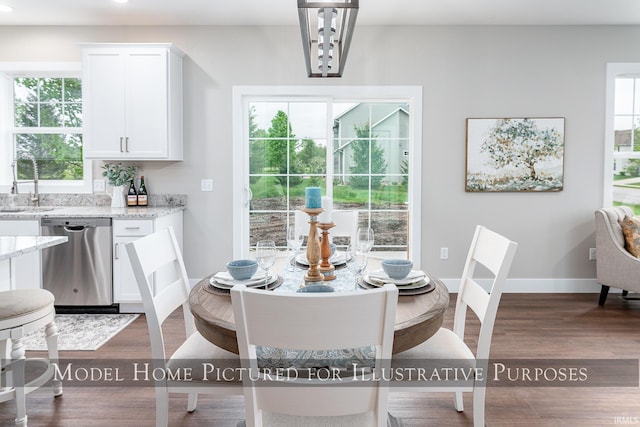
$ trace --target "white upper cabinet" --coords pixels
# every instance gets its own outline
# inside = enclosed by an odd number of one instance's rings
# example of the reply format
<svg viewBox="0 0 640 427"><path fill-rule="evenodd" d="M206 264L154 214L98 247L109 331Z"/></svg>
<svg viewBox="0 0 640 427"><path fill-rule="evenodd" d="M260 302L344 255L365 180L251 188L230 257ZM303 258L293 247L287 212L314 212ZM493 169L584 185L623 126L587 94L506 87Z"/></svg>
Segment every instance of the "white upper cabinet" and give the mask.
<svg viewBox="0 0 640 427"><path fill-rule="evenodd" d="M95 159L150 160L183 160L183 137L182 60L184 54L169 44L82 44L83 52L82 68L83 84L84 157Z"/></svg>

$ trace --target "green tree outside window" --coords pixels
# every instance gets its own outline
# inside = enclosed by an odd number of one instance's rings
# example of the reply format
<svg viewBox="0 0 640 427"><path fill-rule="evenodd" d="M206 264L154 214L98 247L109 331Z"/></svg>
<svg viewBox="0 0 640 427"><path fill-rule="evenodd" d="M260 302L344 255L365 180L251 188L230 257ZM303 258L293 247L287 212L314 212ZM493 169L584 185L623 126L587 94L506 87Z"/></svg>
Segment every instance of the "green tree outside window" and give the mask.
<svg viewBox="0 0 640 427"><path fill-rule="evenodd" d="M80 78L44 78L22 77L14 79L14 116L16 156L27 154L35 157L38 166L39 178L45 180L83 180L82 132L82 92ZM32 162L20 158L18 162L18 179L29 179L33 177Z"/></svg>

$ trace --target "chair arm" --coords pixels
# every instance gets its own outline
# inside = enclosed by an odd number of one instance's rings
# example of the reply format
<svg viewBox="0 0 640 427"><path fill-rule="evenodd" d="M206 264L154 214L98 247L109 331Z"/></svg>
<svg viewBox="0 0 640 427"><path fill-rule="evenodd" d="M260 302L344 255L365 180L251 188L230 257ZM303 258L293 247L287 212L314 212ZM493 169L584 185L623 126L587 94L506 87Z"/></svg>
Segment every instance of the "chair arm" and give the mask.
<svg viewBox="0 0 640 427"><path fill-rule="evenodd" d="M597 280L600 284L621 289L640 292L640 259L632 255L618 242L614 236L615 231L604 212L596 211L596 243L597 253L596 258Z"/></svg>

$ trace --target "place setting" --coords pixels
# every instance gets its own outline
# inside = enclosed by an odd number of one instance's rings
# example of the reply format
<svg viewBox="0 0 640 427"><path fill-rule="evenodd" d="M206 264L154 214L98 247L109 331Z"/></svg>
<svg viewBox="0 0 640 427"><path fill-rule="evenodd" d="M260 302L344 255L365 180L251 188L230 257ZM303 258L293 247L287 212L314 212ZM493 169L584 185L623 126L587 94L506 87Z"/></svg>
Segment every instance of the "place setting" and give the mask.
<svg viewBox="0 0 640 427"><path fill-rule="evenodd" d="M400 296L407 295L418 295L427 293L434 290L435 286L431 281L428 275L423 270L412 270L413 264L410 260L398 259L388 259L381 262L383 269L368 272L359 276L357 282L360 287L366 289L373 289L381 287L388 283L395 284L398 289Z"/></svg>
<svg viewBox="0 0 640 427"><path fill-rule="evenodd" d="M230 295L231 288L238 284L243 284L249 288L253 288L271 290L275 289L283 283L283 279L280 275L269 270L275 263L277 253L274 241L259 241L256 245L256 260L232 260L226 264L227 271L217 272L209 278L209 285L203 288L209 292L220 295Z"/></svg>
<svg viewBox="0 0 640 427"><path fill-rule="evenodd" d="M344 268L349 260L350 257L347 251L336 250L335 245L332 245L332 254L329 258L329 262L337 269ZM291 264L299 268L305 269L309 269L309 263L305 252L303 252L298 254L290 260Z"/></svg>

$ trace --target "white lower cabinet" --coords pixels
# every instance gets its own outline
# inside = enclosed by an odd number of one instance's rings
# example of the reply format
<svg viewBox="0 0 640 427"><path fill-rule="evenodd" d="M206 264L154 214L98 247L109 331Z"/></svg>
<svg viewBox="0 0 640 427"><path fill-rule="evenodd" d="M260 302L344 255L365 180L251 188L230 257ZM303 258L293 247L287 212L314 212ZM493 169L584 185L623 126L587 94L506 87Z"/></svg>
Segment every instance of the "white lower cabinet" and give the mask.
<svg viewBox="0 0 640 427"><path fill-rule="evenodd" d="M126 249L126 243L133 241L159 230L172 226L182 251L183 219L182 212L172 214L150 219L113 219L113 273L114 302L120 304L120 312L142 312L143 308L140 294Z"/></svg>
<svg viewBox="0 0 640 427"><path fill-rule="evenodd" d="M34 251L11 259L0 262L0 291L19 289L36 289L41 287L41 264L40 251ZM0 235L7 236L40 236L40 223L38 219L32 220L0 219Z"/></svg>

